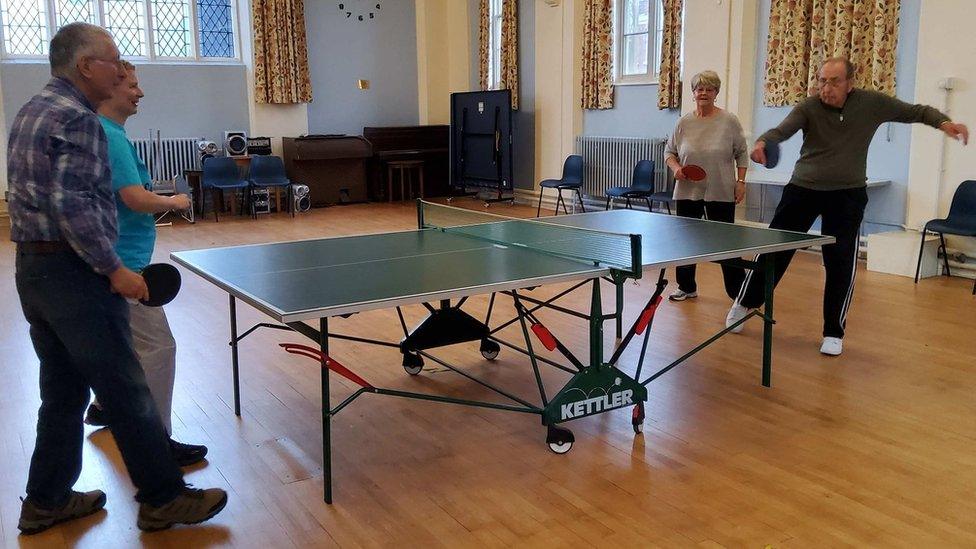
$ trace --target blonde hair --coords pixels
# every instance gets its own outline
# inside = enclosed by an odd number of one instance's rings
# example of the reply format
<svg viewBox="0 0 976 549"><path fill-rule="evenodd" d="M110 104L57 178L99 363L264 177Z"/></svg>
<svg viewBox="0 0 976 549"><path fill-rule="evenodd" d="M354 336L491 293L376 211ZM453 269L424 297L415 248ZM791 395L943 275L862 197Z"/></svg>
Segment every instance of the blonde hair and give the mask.
<svg viewBox="0 0 976 549"><path fill-rule="evenodd" d="M720 91L721 85L721 79L715 71L707 70L698 73L693 76L691 80L691 89L694 90L703 85L709 87L714 87L716 91Z"/></svg>

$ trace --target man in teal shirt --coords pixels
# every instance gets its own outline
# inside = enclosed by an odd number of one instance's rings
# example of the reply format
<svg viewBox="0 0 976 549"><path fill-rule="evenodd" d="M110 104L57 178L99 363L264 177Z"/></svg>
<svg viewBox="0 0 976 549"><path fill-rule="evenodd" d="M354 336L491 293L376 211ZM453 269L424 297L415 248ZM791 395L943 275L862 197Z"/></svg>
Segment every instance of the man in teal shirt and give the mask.
<svg viewBox="0 0 976 549"><path fill-rule="evenodd" d="M116 89L111 98L102 103L98 110L107 138L113 190L116 196L119 234L116 251L124 265L135 272L140 272L150 263L154 247L156 234L154 213L186 209L191 205L187 195L163 196L151 192L151 180L145 165L137 155L135 148L125 135L124 122L137 112L138 102L143 97L133 65L124 61L126 78ZM162 307L149 307L130 300L130 324L134 346L146 376L150 391L155 401L165 428L171 437L172 394L175 380L176 344ZM170 449L179 465L186 466L202 461L207 452L206 446L183 444L170 438ZM88 411L86 422L93 425L106 425L107 421L97 402L93 402Z"/></svg>

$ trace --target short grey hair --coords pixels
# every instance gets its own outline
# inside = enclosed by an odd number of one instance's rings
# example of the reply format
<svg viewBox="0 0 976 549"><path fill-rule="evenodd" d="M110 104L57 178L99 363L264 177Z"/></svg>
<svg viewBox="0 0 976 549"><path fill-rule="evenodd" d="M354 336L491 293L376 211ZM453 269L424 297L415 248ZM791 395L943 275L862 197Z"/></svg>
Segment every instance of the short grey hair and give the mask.
<svg viewBox="0 0 976 549"><path fill-rule="evenodd" d="M111 39L111 35L103 28L92 24L81 22L74 22L61 27L51 41L49 59L52 76L68 76L74 74L76 61L82 55L88 53L97 36L105 36Z"/></svg>
<svg viewBox="0 0 976 549"><path fill-rule="evenodd" d="M716 91L720 91L721 85L721 79L715 71L707 70L698 73L693 76L691 80L691 89L694 90L701 86L712 87L716 89Z"/></svg>

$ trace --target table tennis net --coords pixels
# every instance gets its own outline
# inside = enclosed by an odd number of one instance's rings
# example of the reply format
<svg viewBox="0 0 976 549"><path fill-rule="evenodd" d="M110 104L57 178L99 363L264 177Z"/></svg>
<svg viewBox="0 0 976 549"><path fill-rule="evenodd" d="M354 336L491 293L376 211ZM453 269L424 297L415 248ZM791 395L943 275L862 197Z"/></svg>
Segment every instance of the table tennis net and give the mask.
<svg viewBox="0 0 976 549"><path fill-rule="evenodd" d="M628 234L601 231L564 225L560 225L557 218L521 219L421 201L419 217L422 228L433 228L506 246L517 246L548 254L624 271L631 276L639 277L641 271L640 236Z"/></svg>

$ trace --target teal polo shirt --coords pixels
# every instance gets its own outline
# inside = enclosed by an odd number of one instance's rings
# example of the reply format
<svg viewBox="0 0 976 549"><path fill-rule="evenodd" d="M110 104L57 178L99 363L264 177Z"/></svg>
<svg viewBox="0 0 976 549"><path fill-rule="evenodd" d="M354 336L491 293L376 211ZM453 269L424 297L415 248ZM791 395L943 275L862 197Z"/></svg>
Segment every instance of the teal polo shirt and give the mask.
<svg viewBox="0 0 976 549"><path fill-rule="evenodd" d="M127 207L118 193L123 187L139 185L151 191L151 179L145 164L138 156L135 148L126 135L124 127L104 116L99 117L107 137L112 186L116 201L118 220L118 239L115 249L123 264L128 268L137 272L141 271L150 263L156 236L155 220L153 214L136 212Z"/></svg>

